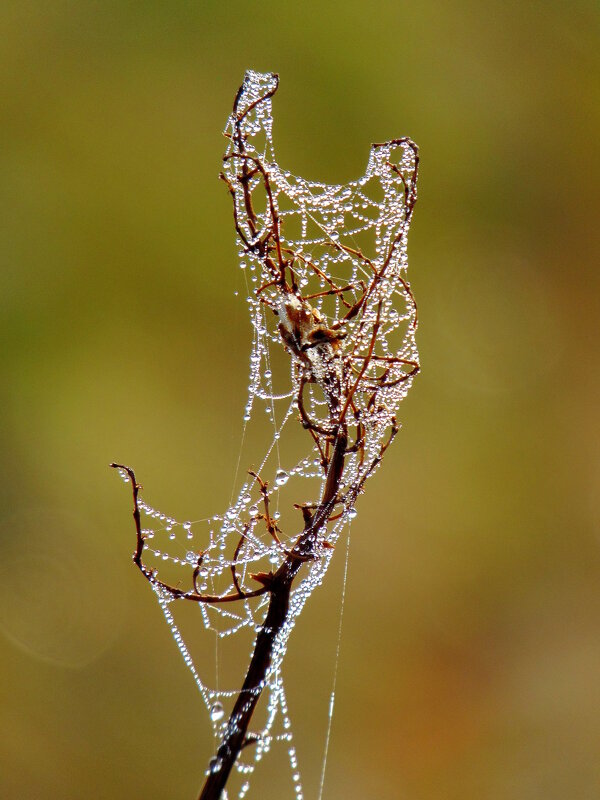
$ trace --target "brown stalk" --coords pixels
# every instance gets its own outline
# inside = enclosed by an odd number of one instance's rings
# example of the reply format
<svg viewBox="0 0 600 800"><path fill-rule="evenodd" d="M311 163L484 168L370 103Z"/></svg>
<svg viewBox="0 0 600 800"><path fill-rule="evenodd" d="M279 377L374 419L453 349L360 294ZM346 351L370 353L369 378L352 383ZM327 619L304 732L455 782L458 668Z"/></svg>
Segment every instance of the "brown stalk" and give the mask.
<svg viewBox="0 0 600 800"><path fill-rule="evenodd" d="M132 487L136 545L133 560L146 580L172 599L214 604L243 601L269 593L269 602L264 622L258 634L248 669L198 800L220 800L241 749L257 740L256 734L248 733L253 714L267 680L277 638L281 635L288 617L290 597L294 580L305 562L319 557L320 547L327 546L327 523L341 515L333 513L336 506L354 503L367 478L377 467L399 429L393 418L389 436L361 478L341 496L346 455L358 452L361 466L364 460L367 417L378 408L380 391L409 378L418 370L417 362L392 356L378 356L375 352L382 314L382 301L378 301L375 320L367 320L365 315L368 299L373 301L396 248L405 234L416 199L416 168L418 157L415 144L406 139L395 140L392 144L408 144L415 152L415 175L408 182L399 169L389 162L389 167L403 182L405 201L404 218L380 269L360 251L336 242L324 243L364 262L370 268L371 278L368 284L339 286L307 257L281 244L281 225L267 168L255 157L248 154L242 121L257 104L274 94L276 86L243 111L238 110L243 86L238 93L234 105L234 132L230 138L236 149L224 158L226 162L236 158L240 166L236 179L242 189L244 222L252 237L248 240L239 217L235 184L222 174L232 199L235 229L245 248L259 257L272 277L256 292L257 296L273 285L293 294L307 307L308 300L328 295L338 295L348 310L343 319L333 323L329 331L317 323L310 333L321 334L317 342L325 364L341 364L341 381L332 366L326 387L330 412L327 422L313 421L305 408L303 394L306 384L316 382L302 358L300 337L280 329L284 345L296 360L299 371L297 402L301 423L308 431L320 455L325 482L320 500L316 505L296 504L303 514L304 526L291 549L284 549L274 520L271 515L268 486L256 473L251 472L259 487L264 506L263 519L269 534L286 556L277 571L250 576L260 585L256 590L244 591L236 570L238 557L249 530L246 526L237 544L231 564L233 590L222 596L199 592L196 581L203 557L200 552L189 591L163 582L143 561L145 538L141 528L139 494L141 488L131 468L116 464L110 466L126 471ZM292 267L296 261L306 264L329 288L303 297L297 286ZM360 314L354 347L346 356L337 351L340 335L332 333ZM252 194L260 186L266 193L271 226L257 239L260 221L254 209ZM400 363L411 369L400 377L389 380L390 369ZM355 442L349 446L347 414L352 413L356 431ZM416 304L408 283L397 277L414 308L416 324ZM383 364L383 374L378 378L369 377L369 367ZM344 300L344 292L361 289L353 305ZM363 412L355 398L369 394ZM287 266L291 276L291 286L286 285L285 272Z"/></svg>

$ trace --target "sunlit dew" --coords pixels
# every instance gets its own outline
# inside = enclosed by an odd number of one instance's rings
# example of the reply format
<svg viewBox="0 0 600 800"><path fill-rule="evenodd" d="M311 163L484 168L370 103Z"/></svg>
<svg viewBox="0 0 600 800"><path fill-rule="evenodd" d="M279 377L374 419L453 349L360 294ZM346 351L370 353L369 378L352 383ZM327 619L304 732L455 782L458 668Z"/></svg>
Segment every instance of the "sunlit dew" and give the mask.
<svg viewBox="0 0 600 800"><path fill-rule="evenodd" d="M210 717L213 722L216 722L220 720L224 717L225 713L223 706L220 702L215 702L210 709Z"/></svg>
<svg viewBox="0 0 600 800"><path fill-rule="evenodd" d="M347 412L348 442L338 492L328 523L320 530L318 547L304 563L294 583L287 618L277 634L260 701L266 708L266 719L252 747L245 748L235 770L243 777L237 798L252 797L252 771L258 762L277 750L289 764L291 796L303 800L302 782L281 671L290 633L310 594L321 584L343 530L357 515L355 503L398 427L395 414L411 385L419 356L414 339L416 310L406 283L407 186L414 184L417 164L414 147L403 141L372 146L365 175L344 187L306 181L280 168L276 162L272 137L272 96L278 82L273 75L248 72L236 107L247 110L240 123L233 115L227 123L228 146L223 174L233 188L240 267L248 281L252 341L247 399L242 414L247 441L263 441L263 450L240 450L240 471L231 506L205 522L177 521L140 500L139 509L144 515L144 558L152 556L153 588L176 643L201 693L213 729L219 736L230 726L223 703L231 708L240 688L215 686L215 671L200 672L174 619L181 604L159 585L164 570L179 571L173 584L198 600L197 592L221 596L255 591L260 584L251 576L277 570L324 495L331 458L332 425L344 409L345 396L357 385ZM269 594L220 604L196 602L203 628L223 644L229 637L264 635ZM280 247L294 269L294 291L286 293L274 279L271 262L261 256L261 234L274 225L270 203L280 217ZM250 195L257 198L257 224L248 224L247 199L239 176L245 159L255 159L263 168L272 192L268 202L264 195L264 177L259 169L245 179ZM293 327L292 321L305 313L305 328ZM222 762L213 758L207 771L219 771ZM236 147L243 140L244 160ZM129 482L128 472L121 470L122 479ZM367 285L373 290L361 301Z"/></svg>
<svg viewBox="0 0 600 800"><path fill-rule="evenodd" d="M275 484L278 486L282 486L286 484L289 479L289 475L284 469L278 469L275 475Z"/></svg>

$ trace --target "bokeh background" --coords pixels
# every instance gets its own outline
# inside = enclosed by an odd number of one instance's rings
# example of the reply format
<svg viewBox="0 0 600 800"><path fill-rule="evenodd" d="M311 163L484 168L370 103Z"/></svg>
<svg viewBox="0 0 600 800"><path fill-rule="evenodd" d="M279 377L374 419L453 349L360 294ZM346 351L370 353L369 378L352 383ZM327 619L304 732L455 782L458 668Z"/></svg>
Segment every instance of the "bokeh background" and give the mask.
<svg viewBox="0 0 600 800"><path fill-rule="evenodd" d="M107 464L113 459L133 464L153 503L184 520L221 511L229 496L241 429L250 338L237 267L229 196L217 178L225 142L220 135L246 68L280 72L275 138L280 163L306 178L342 183L363 173L370 142L409 134L421 147L420 197L409 242L410 278L419 302L422 372L402 409L403 430L363 499L353 526L337 696L324 798L430 800L589 800L600 796L600 578L599 337L600 19L597 2L452 2L293 2L52 2L4 0L0 9L1 243L0 722L0 797L20 798L195 798L212 747L204 709L148 587L131 563L130 496ZM344 548L294 631L285 667L307 800L316 800L332 681ZM255 796L271 800L268 781Z"/></svg>

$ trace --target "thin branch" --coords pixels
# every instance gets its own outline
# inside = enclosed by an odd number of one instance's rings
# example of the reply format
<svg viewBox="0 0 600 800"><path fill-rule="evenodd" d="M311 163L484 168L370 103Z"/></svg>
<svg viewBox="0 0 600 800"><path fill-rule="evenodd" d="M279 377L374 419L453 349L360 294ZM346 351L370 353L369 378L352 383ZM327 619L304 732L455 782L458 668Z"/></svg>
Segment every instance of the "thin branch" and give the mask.
<svg viewBox="0 0 600 800"><path fill-rule="evenodd" d="M404 243L417 196L418 148L408 137L372 146L412 149L412 169L386 161L385 165L401 182L404 203L395 218L401 220L386 253L375 262L360 250L330 238L330 233L315 219L325 236L319 244L328 250L322 262L352 263L352 282L338 283L310 257L288 245L281 229L288 216L279 214L277 172L255 155L246 131L255 131L248 115L276 93L279 76L270 75L273 85L241 109L248 77L237 93L230 122L229 151L223 159L225 172L220 175L232 199L234 227L244 250L260 265L260 279L253 295L279 315L280 340L291 356L294 391L301 425L310 433L312 450L319 454L323 480L320 501L293 505L302 512L303 526L290 549L284 546L271 509L268 483L252 471L263 501L265 530L280 549L284 560L275 571L250 574L260 587L246 592L237 566L245 542L249 542L253 523L245 523L229 565L234 590L220 596L199 591L198 580L206 553L200 550L192 572L192 588L188 591L163 581L143 561L147 541L141 526L139 494L141 489L131 468L113 462L112 467L123 471L131 482L136 543L133 561L151 586L168 599L219 605L269 595L266 617L258 633L248 669L198 800L220 800L240 751L261 738L249 730L254 710L268 681L277 642L287 623L293 582L304 564L321 556L323 547L333 547L328 541L327 526L350 510L399 430L391 409L382 414L394 388L412 378L420 368L416 360L389 355L383 300L390 296L392 281L398 283L412 308L409 329L412 333L418 321L416 300L394 257ZM329 304L344 314L326 324L321 313L321 298L335 297ZM254 202L263 189L266 196L266 210L258 215ZM307 384L318 386L326 401L318 400L312 389L305 403L304 390ZM381 336L385 355L376 353ZM307 288L309 275L317 290ZM357 271L365 280L356 279Z"/></svg>

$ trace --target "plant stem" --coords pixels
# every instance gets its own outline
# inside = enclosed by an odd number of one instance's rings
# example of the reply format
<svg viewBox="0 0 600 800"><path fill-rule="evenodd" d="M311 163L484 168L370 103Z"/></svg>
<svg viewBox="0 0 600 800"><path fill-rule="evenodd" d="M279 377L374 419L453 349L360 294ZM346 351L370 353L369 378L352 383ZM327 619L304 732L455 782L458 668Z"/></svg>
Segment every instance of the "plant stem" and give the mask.
<svg viewBox="0 0 600 800"><path fill-rule="evenodd" d="M198 800L219 800L233 766L245 742L248 728L256 705L261 695L272 659L273 649L277 636L284 626L289 610L289 600L292 582L303 561L288 558L274 576L270 591L271 597L265 621L257 637L254 651L245 680L229 719L226 730L215 757L211 762L210 771Z"/></svg>
<svg viewBox="0 0 600 800"><path fill-rule="evenodd" d="M272 659L274 645L287 620L292 582L306 559L305 553L311 553L321 528L325 526L331 510L331 505L337 494L343 469L347 444L347 427L342 424L337 434L332 458L321 502L313 518L307 519L304 531L299 538L293 552L289 554L274 575L268 577L271 597L266 617L256 640L256 644L244 682L232 711L224 734L198 800L220 800L231 771L246 741L247 732L255 708L261 695Z"/></svg>

